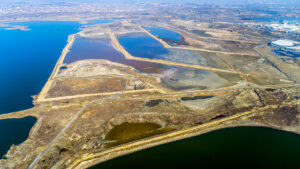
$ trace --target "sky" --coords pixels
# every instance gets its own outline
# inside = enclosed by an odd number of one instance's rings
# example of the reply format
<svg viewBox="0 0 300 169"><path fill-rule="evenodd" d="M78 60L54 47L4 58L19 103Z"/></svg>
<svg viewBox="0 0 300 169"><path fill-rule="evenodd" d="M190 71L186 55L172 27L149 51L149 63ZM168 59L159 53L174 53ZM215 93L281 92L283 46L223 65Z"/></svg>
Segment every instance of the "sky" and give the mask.
<svg viewBox="0 0 300 169"><path fill-rule="evenodd" d="M106 2L104 3L113 2L123 2L127 3L142 2L153 2L172 3L196 3L215 4L239 4L237 5L246 4L253 4L257 3L264 4L274 4L272 3L281 4L287 4L291 5L294 4L300 4L300 0L0 0L2 2L7 2L5 3L12 2L24 2L28 1L41 2Z"/></svg>

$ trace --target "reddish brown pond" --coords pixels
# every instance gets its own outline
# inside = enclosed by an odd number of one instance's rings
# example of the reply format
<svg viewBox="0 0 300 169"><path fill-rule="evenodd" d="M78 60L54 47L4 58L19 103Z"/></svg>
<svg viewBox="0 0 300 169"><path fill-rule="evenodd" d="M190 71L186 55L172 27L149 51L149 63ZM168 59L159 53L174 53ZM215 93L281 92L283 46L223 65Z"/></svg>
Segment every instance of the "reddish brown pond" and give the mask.
<svg viewBox="0 0 300 169"><path fill-rule="evenodd" d="M123 64L131 66L138 70L142 72L151 73L158 73L165 69L169 67L166 65L159 64L141 61L131 60L126 59L123 54L116 50L111 44L111 43L110 39L106 38L96 39L90 39L79 37L75 40L75 41L70 51L67 55L64 61L64 63L68 64L76 61L88 59L104 59Z"/></svg>

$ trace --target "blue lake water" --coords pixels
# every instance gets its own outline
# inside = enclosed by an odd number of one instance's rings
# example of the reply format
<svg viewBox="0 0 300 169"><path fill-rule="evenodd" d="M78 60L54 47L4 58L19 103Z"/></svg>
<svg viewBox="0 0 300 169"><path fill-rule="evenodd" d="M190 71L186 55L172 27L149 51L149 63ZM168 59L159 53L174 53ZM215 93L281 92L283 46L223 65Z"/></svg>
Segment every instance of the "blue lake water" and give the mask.
<svg viewBox="0 0 300 169"><path fill-rule="evenodd" d="M152 59L156 59L160 57L160 55L167 54L169 53L169 50L163 47L163 45L153 38L144 33L135 33L131 34L127 34L122 36L117 37L120 43L128 52L134 56L139 57Z"/></svg>
<svg viewBox="0 0 300 169"><path fill-rule="evenodd" d="M67 55L64 61L64 63L69 64L76 61L87 59L103 59L118 63L124 64L133 67L139 71L144 72L151 73L155 73L159 72L163 69L164 69L169 66L159 64L146 62L134 60L129 60L125 58L123 54L116 50L111 44L111 43L110 39L105 38L95 39L90 39L81 37L77 37L70 51Z"/></svg>
<svg viewBox="0 0 300 169"><path fill-rule="evenodd" d="M177 43L181 43L183 42L182 40L182 36L176 32L174 32L174 31L163 28L153 27L146 27L148 28L144 28L149 31L150 31L150 33L156 36L161 39L163 39L171 43L173 42Z"/></svg>
<svg viewBox="0 0 300 169"><path fill-rule="evenodd" d="M164 48L164 47L160 42L144 33L132 33L124 35L118 37L118 39L120 43L130 54L134 56L143 58L156 59L169 61L181 63L207 66L206 60L198 53L195 51L188 50L174 49L170 49Z"/></svg>
<svg viewBox="0 0 300 169"><path fill-rule="evenodd" d="M3 27L0 27L0 76L1 80L0 87L0 114L26 109L32 107L32 100L31 96L38 94L49 77L63 49L67 43L68 35L76 33L83 26L104 23L110 23L115 21L113 20L97 20L82 26L79 22L71 21L42 21L20 22L8 23L8 25L19 25L26 26L30 31L12 30L7 30Z"/></svg>
<svg viewBox="0 0 300 169"><path fill-rule="evenodd" d="M286 50L283 50L279 48L276 49L272 51L276 52L275 53L281 56L285 56L289 57L296 58L300 57L300 52L294 52Z"/></svg>
<svg viewBox="0 0 300 169"><path fill-rule="evenodd" d="M78 28L81 26L78 22L40 21L33 21L35 22L13 23L11 24L28 26L31 31L11 30L5 30L4 28L0 28L0 75L1 79L0 88L0 114L26 109L32 107L32 100L31 96L38 94L50 75L63 49L67 42L68 35L78 32Z"/></svg>
<svg viewBox="0 0 300 169"><path fill-rule="evenodd" d="M239 127L237 128L231 128L215 131L195 137L167 144L144 150L124 156L102 163L90 168L91 169L134 169L175 168L205 168L214 168L263 169L271 168L286 169L299 169L300 145L300 135L268 128L256 127Z"/></svg>
<svg viewBox="0 0 300 169"><path fill-rule="evenodd" d="M294 58L299 58L300 56L300 52L292 51L283 47L281 48L282 47L278 47L274 45L273 46L270 42L268 45L269 46L272 48L273 48L273 53L274 51L277 55L282 56L284 56Z"/></svg>
<svg viewBox="0 0 300 169"><path fill-rule="evenodd" d="M110 23L117 21L118 20L93 20L91 21L90 21L86 24L84 25L92 25L97 24Z"/></svg>
<svg viewBox="0 0 300 169"><path fill-rule="evenodd" d="M242 18L242 20L250 21L265 22L279 22L283 23L284 21L293 22L299 22L300 20L300 18Z"/></svg>
<svg viewBox="0 0 300 169"><path fill-rule="evenodd" d="M21 143L26 140L29 134L29 132L37 120L35 117L28 116L30 117L27 117L19 119L8 119L0 120L0 137L1 135L0 144L0 158L6 153L12 144L17 145Z"/></svg>
<svg viewBox="0 0 300 169"><path fill-rule="evenodd" d="M0 76L1 80L0 87L0 114L2 114L25 109L33 107L31 96L38 94L49 77L63 49L67 43L68 35L76 33L82 25L77 22L61 21L33 21L31 22L7 23L10 25L19 25L26 26L30 31L14 30L5 30L5 27L0 27ZM10 119L0 120L0 158L4 155L12 144L20 144L27 138L30 130L36 121L36 118L32 117L28 117L20 119ZM103 23L113 22L111 21L103 21ZM99 20L93 23L101 23Z"/></svg>
<svg viewBox="0 0 300 169"><path fill-rule="evenodd" d="M189 69L185 68L185 69L179 67L153 63L135 60L129 60L125 58L123 54L116 50L112 45L110 40L106 37L96 39L92 38L77 37L70 51L65 58L64 63L69 64L80 60L89 59L101 59L110 60L110 61L127 65L134 67L138 71L146 73L155 73L151 75L156 75L162 78L162 85L167 88L170 88L175 90L202 89L219 87L225 83L221 81L219 77L211 72L200 70ZM191 55L190 51L184 50L180 52L175 53L174 50L170 50L171 57L162 57L165 55L156 54L156 47L151 46L151 43L149 44L150 48L144 49L141 43L137 43L142 47L132 51L140 51L140 57L145 56L142 52L147 52L147 50L150 50L149 57L152 58L157 57L155 58L161 59L184 63L197 64L201 57L198 55ZM160 47L160 43L158 43L150 37L146 36L145 39L149 40L156 45ZM123 41L129 45L136 44L134 40L135 36L128 38L133 38L134 43L129 43L127 42L131 42L126 40ZM214 82L214 85L208 84L208 80ZM192 57L197 59L192 59ZM214 79L213 81L210 79Z"/></svg>

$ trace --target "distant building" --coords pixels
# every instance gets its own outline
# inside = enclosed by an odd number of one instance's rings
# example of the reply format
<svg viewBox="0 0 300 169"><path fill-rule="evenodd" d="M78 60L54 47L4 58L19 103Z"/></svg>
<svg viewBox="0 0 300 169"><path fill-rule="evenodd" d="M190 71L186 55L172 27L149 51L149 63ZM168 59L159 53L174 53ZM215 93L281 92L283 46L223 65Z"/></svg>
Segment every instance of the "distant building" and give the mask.
<svg viewBox="0 0 300 169"><path fill-rule="evenodd" d="M282 24L283 23L279 23L267 24L266 27L270 28L277 31L292 32L300 32L300 27L299 23L293 23L285 22Z"/></svg>

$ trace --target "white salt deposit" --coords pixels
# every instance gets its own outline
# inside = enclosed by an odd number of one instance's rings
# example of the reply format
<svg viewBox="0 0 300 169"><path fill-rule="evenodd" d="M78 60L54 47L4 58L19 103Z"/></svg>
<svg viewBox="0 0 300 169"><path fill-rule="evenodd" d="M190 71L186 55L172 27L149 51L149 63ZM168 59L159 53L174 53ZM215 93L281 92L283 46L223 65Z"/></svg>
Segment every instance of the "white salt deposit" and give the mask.
<svg viewBox="0 0 300 169"><path fill-rule="evenodd" d="M290 40L278 40L271 43L274 45L275 45L286 48L287 49L298 51L300 50L300 42L298 42Z"/></svg>
<svg viewBox="0 0 300 169"><path fill-rule="evenodd" d="M288 40L279 40L272 42L273 44L281 46L288 47L294 46L294 41Z"/></svg>

